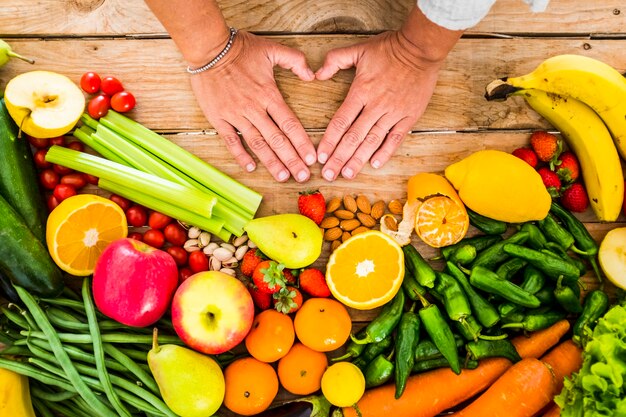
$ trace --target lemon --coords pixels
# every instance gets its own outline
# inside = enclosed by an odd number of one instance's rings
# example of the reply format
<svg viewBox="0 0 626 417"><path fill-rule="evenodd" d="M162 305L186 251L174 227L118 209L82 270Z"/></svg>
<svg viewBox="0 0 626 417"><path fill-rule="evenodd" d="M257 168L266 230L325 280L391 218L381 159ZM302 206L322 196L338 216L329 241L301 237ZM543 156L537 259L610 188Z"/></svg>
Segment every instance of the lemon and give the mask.
<svg viewBox="0 0 626 417"><path fill-rule="evenodd" d="M363 374L357 366L348 362L338 362L327 368L322 377L321 384L322 393L327 400L333 405L339 407L349 407L355 405L363 395L365 391L365 379Z"/></svg>
<svg viewBox="0 0 626 417"><path fill-rule="evenodd" d="M614 229L608 232L602 242L599 249L598 258L601 267L604 273L611 282L619 288L626 289L626 227Z"/></svg>

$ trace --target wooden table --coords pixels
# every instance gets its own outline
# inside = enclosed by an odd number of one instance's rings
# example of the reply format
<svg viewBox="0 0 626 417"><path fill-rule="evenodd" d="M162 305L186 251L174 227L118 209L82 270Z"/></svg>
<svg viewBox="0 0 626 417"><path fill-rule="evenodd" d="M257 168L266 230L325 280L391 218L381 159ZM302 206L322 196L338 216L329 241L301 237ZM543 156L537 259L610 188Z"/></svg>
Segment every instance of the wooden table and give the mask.
<svg viewBox="0 0 626 417"><path fill-rule="evenodd" d="M368 167L353 181L340 179L331 184L320 178L320 166L314 166L309 184L276 183L262 166L250 175L234 163L219 137L203 116L191 91L183 59L163 28L141 0L0 0L0 37L9 41L17 52L37 59L34 66L15 60L0 69L0 89L17 73L37 69L57 71L76 81L87 70L118 77L137 98L138 104L131 117L157 131L264 195L259 215L297 211L297 194L304 189L319 188L327 198L365 192L371 199L405 199L406 178L423 171L440 172L450 163L481 149L489 148L510 151L529 142L529 131L550 126L518 97L504 103L488 102L483 98L485 85L494 78L527 73L548 56L566 53L584 54L599 59L626 72L626 4L621 0L584 1L580 0L552 0L545 13L532 14L522 0L499 0L485 19L466 33L448 57L429 107L394 157L384 168L377 170ZM302 49L314 70L320 66L327 50L357 42L382 31L399 28L415 0L221 0L220 4L230 25L266 36L281 43ZM276 69L277 82L286 99L316 143L349 89L353 71L343 71L331 81L303 83L287 71ZM598 240L616 224L599 224L589 209L581 217ZM367 320L377 313L351 311L355 322ZM433 250L416 241L419 250L426 256L434 254ZM322 266L327 256L326 252L317 263Z"/></svg>

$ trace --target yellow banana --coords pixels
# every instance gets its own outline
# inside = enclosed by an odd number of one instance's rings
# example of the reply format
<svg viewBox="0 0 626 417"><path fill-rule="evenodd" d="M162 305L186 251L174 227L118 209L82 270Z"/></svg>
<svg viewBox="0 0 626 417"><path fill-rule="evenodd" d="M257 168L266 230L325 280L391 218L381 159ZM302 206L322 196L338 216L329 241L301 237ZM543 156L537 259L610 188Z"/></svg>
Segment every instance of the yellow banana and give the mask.
<svg viewBox="0 0 626 417"><path fill-rule="evenodd" d="M558 94L562 96L572 97L585 103L597 113L607 126L622 158L626 160L626 79L614 68L598 60L580 55L558 55L545 60L531 73L517 77L512 77L492 82L487 88L487 97L495 99L502 98L501 93L509 94L513 91L508 87L526 89L536 89Z"/></svg>
<svg viewBox="0 0 626 417"><path fill-rule="evenodd" d="M36 417L32 406L28 381L27 377L5 369L0 368L0 416L13 417Z"/></svg>
<svg viewBox="0 0 626 417"><path fill-rule="evenodd" d="M624 192L624 179L618 154L607 128L600 117L587 105L571 97L567 98L556 94L534 89L518 90L512 94L522 96L530 106L561 132L567 143L579 160L585 185L589 196L591 207L600 221L615 221L619 215L622 207Z"/></svg>

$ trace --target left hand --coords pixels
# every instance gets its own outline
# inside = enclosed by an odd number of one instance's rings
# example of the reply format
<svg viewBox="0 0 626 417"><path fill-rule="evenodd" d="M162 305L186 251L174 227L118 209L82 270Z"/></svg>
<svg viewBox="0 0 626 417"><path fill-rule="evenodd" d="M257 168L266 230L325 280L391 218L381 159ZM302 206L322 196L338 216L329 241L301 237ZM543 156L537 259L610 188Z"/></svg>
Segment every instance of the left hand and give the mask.
<svg viewBox="0 0 626 417"><path fill-rule="evenodd" d="M328 80L341 69L356 68L356 74L346 98L331 120L317 150L318 161L323 164L322 175L328 181L334 181L339 174L348 179L354 178L368 160L373 168L380 168L389 160L417 120L421 117L433 93L443 59L433 60L424 57L419 49L399 32L385 32L362 43L329 51L323 65L316 73L317 80Z"/></svg>

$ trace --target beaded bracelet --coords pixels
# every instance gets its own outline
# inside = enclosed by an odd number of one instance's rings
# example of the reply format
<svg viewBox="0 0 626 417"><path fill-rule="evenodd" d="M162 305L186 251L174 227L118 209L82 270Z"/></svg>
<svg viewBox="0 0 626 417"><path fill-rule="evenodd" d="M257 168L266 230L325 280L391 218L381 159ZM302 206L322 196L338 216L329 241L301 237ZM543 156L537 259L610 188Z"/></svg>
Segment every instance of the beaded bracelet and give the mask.
<svg viewBox="0 0 626 417"><path fill-rule="evenodd" d="M230 35L227 43L223 50L214 58L209 62L203 66L198 68L194 69L188 66L186 70L191 74L197 74L205 71L215 66L228 52L231 48L236 34L237 33L237 29L230 27Z"/></svg>

